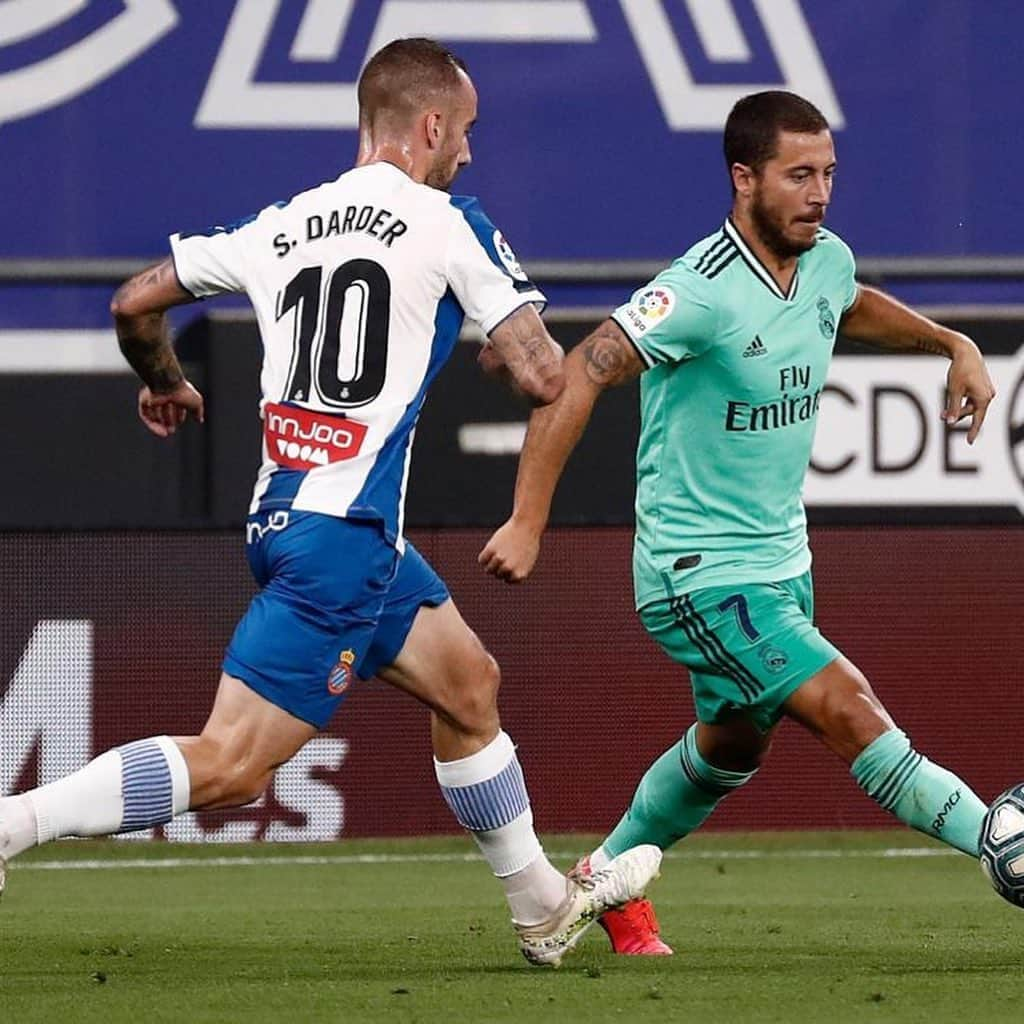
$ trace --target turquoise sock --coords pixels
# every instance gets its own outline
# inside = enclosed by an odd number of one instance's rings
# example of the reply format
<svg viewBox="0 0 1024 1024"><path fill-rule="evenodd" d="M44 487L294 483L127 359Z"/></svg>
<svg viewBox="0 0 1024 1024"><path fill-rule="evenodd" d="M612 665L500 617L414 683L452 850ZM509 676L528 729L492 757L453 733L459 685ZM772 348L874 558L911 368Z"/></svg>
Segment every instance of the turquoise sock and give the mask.
<svg viewBox="0 0 1024 1024"><path fill-rule="evenodd" d="M749 780L755 772L739 773L717 768L709 764L699 753L696 742L696 725L693 725L679 742L667 751L648 769L638 786L629 809L601 846L610 859L637 845L653 844L665 849L697 828L709 815L723 797Z"/></svg>
<svg viewBox="0 0 1024 1024"><path fill-rule="evenodd" d="M860 787L883 807L912 828L937 838L951 846L973 856L978 857L981 825L987 808L973 791L959 778L915 751L904 733L897 728L880 735L860 753L851 766L851 772Z"/></svg>

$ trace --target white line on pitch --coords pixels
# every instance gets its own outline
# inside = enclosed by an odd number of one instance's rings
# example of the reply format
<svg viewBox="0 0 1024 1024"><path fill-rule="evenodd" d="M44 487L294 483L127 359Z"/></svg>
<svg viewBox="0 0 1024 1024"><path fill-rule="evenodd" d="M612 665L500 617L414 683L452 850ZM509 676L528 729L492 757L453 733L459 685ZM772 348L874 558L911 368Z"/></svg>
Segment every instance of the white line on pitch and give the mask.
<svg viewBox="0 0 1024 1024"><path fill-rule="evenodd" d="M31 861L18 865L18 870L89 870L197 868L216 867L344 866L370 864L462 863L482 861L480 854L468 852L437 854L377 854L276 856L256 857L242 855L217 857L144 859L64 860ZM668 851L664 857L674 860L801 860L859 858L921 858L953 856L955 851L944 848L918 847L898 847L875 850L854 849L850 850L730 850ZM548 855L554 859L573 860L576 853L554 851Z"/></svg>

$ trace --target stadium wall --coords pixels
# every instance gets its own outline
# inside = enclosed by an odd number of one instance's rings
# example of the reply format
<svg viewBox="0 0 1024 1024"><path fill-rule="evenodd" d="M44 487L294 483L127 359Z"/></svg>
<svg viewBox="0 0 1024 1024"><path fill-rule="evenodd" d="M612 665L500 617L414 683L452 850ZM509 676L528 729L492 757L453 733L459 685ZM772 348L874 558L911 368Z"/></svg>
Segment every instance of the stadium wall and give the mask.
<svg viewBox="0 0 1024 1024"><path fill-rule="evenodd" d="M198 731L212 700L222 650L251 593L239 532L11 533L0 535L0 602L6 622L0 640L0 791L9 792L63 775L103 749L138 736ZM413 530L413 540L446 578L461 609L503 666L502 714L527 770L540 828L603 831L616 821L645 765L678 737L693 717L687 679L645 636L631 608L630 535L627 527L556 529L548 536L537 575L526 587L508 588L483 575L475 560L488 532L467 529ZM1024 589L1019 528L824 528L813 530L819 625L862 669L921 750L957 770L987 799L1019 778L1024 746L1014 699L1024 672L1020 632ZM426 711L378 681L356 684L330 728L280 773L266 799L244 810L181 818L164 832L172 840L317 839L451 832L454 826L432 780ZM843 765L796 727L783 725L767 768L718 812L711 827L732 829L874 827L892 823L854 787Z"/></svg>
<svg viewBox="0 0 1024 1024"><path fill-rule="evenodd" d="M135 405L137 382L119 355L112 335L76 335L63 343L51 332L26 332L6 346L0 337L0 396L10 441L4 449L5 496L0 505L0 529L73 528L236 528L246 513L260 453L259 376L262 349L252 313L223 311L192 323L176 341L188 374L207 398L207 421L202 428L191 422L171 440L154 438L138 423ZM978 445L968 447L963 426L948 428L941 422L946 361L926 355L894 356L840 342L822 398L816 441L805 495L813 524L904 524L1023 523L1024 485L1024 304L1011 307L929 308L928 312L975 338L982 347L999 392ZM479 338L469 330L432 387L418 425L408 491L407 522L415 526L490 526L502 521L509 507L517 461L530 410L502 384L483 375L476 363ZM552 515L558 525L629 525L633 522L634 456L640 423L636 383L603 396L556 495ZM548 319L553 334L569 349L606 315L606 310L556 310ZM65 352L74 372L61 372L56 352Z"/></svg>

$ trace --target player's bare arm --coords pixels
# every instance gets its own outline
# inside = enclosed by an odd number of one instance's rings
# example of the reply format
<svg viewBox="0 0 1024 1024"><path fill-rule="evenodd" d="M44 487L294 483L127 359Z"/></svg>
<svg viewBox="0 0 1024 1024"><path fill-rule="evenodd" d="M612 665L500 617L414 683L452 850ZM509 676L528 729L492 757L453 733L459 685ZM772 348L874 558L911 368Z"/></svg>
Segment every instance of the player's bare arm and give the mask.
<svg viewBox="0 0 1024 1024"><path fill-rule="evenodd" d="M610 318L570 352L565 361L565 388L554 402L533 412L519 463L513 511L508 521L495 532L479 556L479 561L487 572L511 583L521 583L530 575L539 553L540 540L548 520L552 498L569 456L582 435L598 398L604 390L635 379L644 368L639 356L619 326Z"/></svg>
<svg viewBox="0 0 1024 1024"><path fill-rule="evenodd" d="M841 332L850 339L893 351L917 351L947 356L952 361L947 380L947 404L942 417L950 424L968 417L972 419L967 439L972 445L979 433L989 405L995 396L995 388L978 347L968 336L945 327L918 313L877 289L860 285L856 299L841 321Z"/></svg>
<svg viewBox="0 0 1024 1024"><path fill-rule="evenodd" d="M494 328L480 354L479 363L485 371L501 377L515 390L523 394L536 404L544 405L556 400L564 386L563 362L564 354L560 345L550 336L534 306L528 304L521 307Z"/></svg>
<svg viewBox="0 0 1024 1024"><path fill-rule="evenodd" d="M202 423L204 417L203 398L186 379L171 343L166 311L173 306L194 301L194 297L181 286L172 259L168 257L159 263L140 271L121 286L112 299L111 310L121 351L144 385L140 392L138 402L139 415L147 427L158 436L166 437L174 433L190 412Z"/></svg>

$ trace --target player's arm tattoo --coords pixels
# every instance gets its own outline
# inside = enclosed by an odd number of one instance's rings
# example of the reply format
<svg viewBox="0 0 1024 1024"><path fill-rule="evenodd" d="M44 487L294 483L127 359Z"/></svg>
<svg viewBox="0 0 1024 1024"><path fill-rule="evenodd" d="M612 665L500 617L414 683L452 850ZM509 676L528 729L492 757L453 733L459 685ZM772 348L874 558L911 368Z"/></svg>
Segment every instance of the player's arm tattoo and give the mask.
<svg viewBox="0 0 1024 1024"><path fill-rule="evenodd" d="M114 295L111 304L119 346L128 363L144 383L154 392L170 392L185 379L179 362L172 347L165 311L172 306L194 300L179 283L172 259L168 258L143 270L124 283Z"/></svg>
<svg viewBox="0 0 1024 1024"><path fill-rule="evenodd" d="M562 349L551 337L533 305L524 305L491 330L482 360L486 368L503 373L517 389L539 404L547 404L559 395L564 383L562 371L563 355Z"/></svg>
<svg viewBox="0 0 1024 1024"><path fill-rule="evenodd" d="M637 377L643 371L643 365L635 349L626 337L623 330L610 318L603 323L580 344L587 377L592 383L601 389L624 383Z"/></svg>
<svg viewBox="0 0 1024 1024"><path fill-rule="evenodd" d="M928 337L920 337L914 340L914 347L920 351L940 355L948 355L948 350L936 340Z"/></svg>
<svg viewBox="0 0 1024 1024"><path fill-rule="evenodd" d="M155 393L171 392L186 378L171 345L165 315L153 318L156 322L152 329L135 331L125 334L118 330L118 337L122 354L142 381Z"/></svg>

